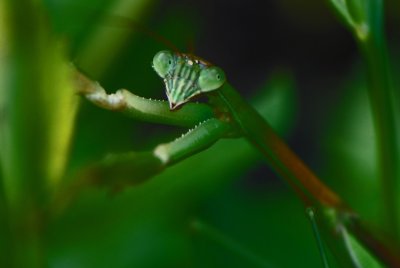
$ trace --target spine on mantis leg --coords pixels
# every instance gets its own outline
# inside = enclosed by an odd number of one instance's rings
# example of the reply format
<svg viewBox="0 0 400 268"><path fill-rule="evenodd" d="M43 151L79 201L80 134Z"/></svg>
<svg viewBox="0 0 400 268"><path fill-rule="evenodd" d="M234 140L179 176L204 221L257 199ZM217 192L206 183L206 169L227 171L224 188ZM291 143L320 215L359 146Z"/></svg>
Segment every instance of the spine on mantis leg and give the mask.
<svg viewBox="0 0 400 268"><path fill-rule="evenodd" d="M160 145L156 147L154 151L154 155L160 159L164 165L169 165L177 162L207 148L213 144L218 140L223 137L227 136L231 130L231 126L226 123L214 118L205 121L201 123L193 129L190 130L179 138L172 142Z"/></svg>
<svg viewBox="0 0 400 268"><path fill-rule="evenodd" d="M107 94L106 90L98 83L91 80L76 70L75 75L75 86L78 93L84 96L95 105L105 109L120 112L130 117L143 121L173 125L187 127L192 127L200 122L213 117L213 112L211 108L204 104L197 104L193 103L186 105L179 110L171 112L168 106L167 102L163 101L147 99L136 95L124 89L119 90L115 93Z"/></svg>
<svg viewBox="0 0 400 268"><path fill-rule="evenodd" d="M306 213L311 223L312 228L315 238L317 242L318 247L321 257L323 265L324 268L329 268L330 266L328 260L327 255L320 232L318 226L315 214L315 209L312 207L307 207L306 209Z"/></svg>

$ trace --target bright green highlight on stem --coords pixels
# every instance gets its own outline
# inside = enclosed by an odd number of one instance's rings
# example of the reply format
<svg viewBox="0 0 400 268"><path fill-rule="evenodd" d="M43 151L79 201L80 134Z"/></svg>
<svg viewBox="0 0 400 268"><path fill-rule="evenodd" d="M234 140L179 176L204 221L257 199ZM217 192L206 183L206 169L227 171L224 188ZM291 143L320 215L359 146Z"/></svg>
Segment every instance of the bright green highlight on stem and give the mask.
<svg viewBox="0 0 400 268"><path fill-rule="evenodd" d="M340 230L343 240L344 244L348 251L350 257L353 263L354 267L369 268L383 268L383 267L360 243L351 233L349 233L347 229L343 227Z"/></svg>

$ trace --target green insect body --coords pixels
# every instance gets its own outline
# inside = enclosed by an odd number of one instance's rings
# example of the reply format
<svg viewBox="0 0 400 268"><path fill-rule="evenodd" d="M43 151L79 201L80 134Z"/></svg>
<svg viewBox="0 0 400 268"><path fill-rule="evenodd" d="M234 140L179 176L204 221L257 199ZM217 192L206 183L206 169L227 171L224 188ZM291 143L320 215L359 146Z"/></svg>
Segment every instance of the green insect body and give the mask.
<svg viewBox="0 0 400 268"><path fill-rule="evenodd" d="M226 80L224 72L219 68L210 64L199 58L191 55L171 52L165 50L157 53L153 59L153 67L157 73L164 81L166 88L166 92L170 107L171 110L174 110L191 100L194 97L200 94L216 90L222 86Z"/></svg>

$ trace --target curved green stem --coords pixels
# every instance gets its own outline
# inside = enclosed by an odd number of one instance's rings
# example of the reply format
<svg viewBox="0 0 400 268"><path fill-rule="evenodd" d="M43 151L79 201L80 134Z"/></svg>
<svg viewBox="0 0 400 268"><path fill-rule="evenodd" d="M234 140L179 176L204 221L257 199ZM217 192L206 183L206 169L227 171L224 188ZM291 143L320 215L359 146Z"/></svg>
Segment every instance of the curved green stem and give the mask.
<svg viewBox="0 0 400 268"><path fill-rule="evenodd" d="M330 268L327 256L320 233L318 227L315 217L315 212L313 208L311 207L307 207L306 209L306 213L311 223L314 235L317 242L318 248L322 259L323 265L324 268Z"/></svg>

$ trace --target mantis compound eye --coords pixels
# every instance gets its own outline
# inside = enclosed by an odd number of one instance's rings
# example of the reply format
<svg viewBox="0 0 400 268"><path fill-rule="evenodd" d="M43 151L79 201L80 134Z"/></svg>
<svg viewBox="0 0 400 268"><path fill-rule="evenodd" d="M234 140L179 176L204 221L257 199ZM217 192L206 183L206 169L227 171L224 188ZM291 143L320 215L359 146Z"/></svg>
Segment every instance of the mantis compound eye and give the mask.
<svg viewBox="0 0 400 268"><path fill-rule="evenodd" d="M170 51L164 50L159 52L154 56L153 61L153 67L159 76L163 78L172 70L173 70L175 63L175 55Z"/></svg>
<svg viewBox="0 0 400 268"><path fill-rule="evenodd" d="M224 72L220 68L213 66L202 70L199 77L198 82L200 88L202 92L206 92L211 91L217 89L223 85L226 79L225 76Z"/></svg>

